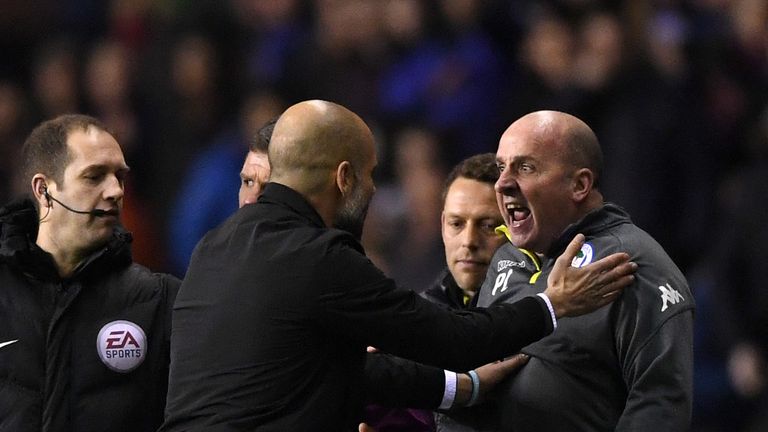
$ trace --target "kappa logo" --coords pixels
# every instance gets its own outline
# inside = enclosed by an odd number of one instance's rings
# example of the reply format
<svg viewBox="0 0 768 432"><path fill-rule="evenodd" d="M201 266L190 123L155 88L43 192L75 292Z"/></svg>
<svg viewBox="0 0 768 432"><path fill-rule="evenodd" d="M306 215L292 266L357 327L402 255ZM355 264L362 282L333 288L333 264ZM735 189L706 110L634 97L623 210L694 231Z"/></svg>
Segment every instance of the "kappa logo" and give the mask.
<svg viewBox="0 0 768 432"><path fill-rule="evenodd" d="M681 301L685 301L683 297L677 290L673 289L669 283L664 286L659 286L658 288L661 292L661 299L663 303L661 308L661 312L664 312L668 307L668 303L675 304Z"/></svg>
<svg viewBox="0 0 768 432"><path fill-rule="evenodd" d="M6 346L11 345L17 342L18 342L18 338L17 340L12 340L0 343L0 348L2 348Z"/></svg>
<svg viewBox="0 0 768 432"><path fill-rule="evenodd" d="M497 272L501 273L503 271L510 267L514 267L525 268L525 264L526 265L524 260L518 261L520 262L509 260L500 260L497 264Z"/></svg>
<svg viewBox="0 0 768 432"><path fill-rule="evenodd" d="M593 258L593 246L589 243L584 243L576 256L572 261L571 264L572 267L579 268L587 265L591 263Z"/></svg>
<svg viewBox="0 0 768 432"><path fill-rule="evenodd" d="M147 340L144 331L136 324L132 322L123 320L113 321L103 326L98 335L97 340L97 351L102 362L109 368L117 372L126 373L131 371L140 365L146 357L147 349Z"/></svg>

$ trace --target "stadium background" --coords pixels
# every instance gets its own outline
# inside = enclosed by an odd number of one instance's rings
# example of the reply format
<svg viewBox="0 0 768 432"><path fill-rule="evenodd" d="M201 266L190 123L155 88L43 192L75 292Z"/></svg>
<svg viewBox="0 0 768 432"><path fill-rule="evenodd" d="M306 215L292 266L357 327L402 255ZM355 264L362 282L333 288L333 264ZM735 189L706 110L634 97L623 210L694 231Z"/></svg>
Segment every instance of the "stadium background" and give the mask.
<svg viewBox="0 0 768 432"><path fill-rule="evenodd" d="M364 244L374 260L405 285L417 289L428 283L444 262L439 235L440 190L447 168L467 155L494 150L502 130L520 115L538 109L556 109L578 115L594 128L604 148L607 166L602 186L607 199L628 208L635 222L655 236L687 274L697 299L695 431L740 431L766 415L765 367L749 363L764 358L768 328L768 296L760 281L733 278L734 269L760 267L767 237L759 219L768 212L766 155L768 148L768 2L762 0L314 0L3 0L0 4L0 199L5 203L25 186L14 180L20 145L35 123L65 112L84 112L100 118L116 133L132 169L126 197L125 224L136 234L135 253L138 262L182 276L190 253L200 236L236 209L238 175L249 139L260 125L296 101L317 97L341 103L361 115L376 133L380 154L379 189L371 209ZM754 232L738 229L755 219Z"/></svg>

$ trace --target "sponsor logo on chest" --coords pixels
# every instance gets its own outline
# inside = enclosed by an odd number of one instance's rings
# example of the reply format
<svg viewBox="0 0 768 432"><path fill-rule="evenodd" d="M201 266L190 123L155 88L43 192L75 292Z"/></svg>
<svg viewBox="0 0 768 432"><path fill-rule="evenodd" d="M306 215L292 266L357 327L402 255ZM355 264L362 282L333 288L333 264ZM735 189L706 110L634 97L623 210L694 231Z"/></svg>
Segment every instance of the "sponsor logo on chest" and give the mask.
<svg viewBox="0 0 768 432"><path fill-rule="evenodd" d="M136 368L143 362L146 357L147 351L147 339L145 333L142 328L133 322L122 320L110 322L103 326L98 335L97 340L97 351L100 358L105 365L110 369L117 372L124 373L130 372Z"/></svg>
<svg viewBox="0 0 768 432"><path fill-rule="evenodd" d="M517 261L509 260L500 260L497 264L497 272L501 272L511 267L525 268L526 264L524 260Z"/></svg>
<svg viewBox="0 0 768 432"><path fill-rule="evenodd" d="M572 267L578 268L582 267L591 263L593 259L594 253L592 245L589 243L584 243L580 250L577 254L573 259L571 263Z"/></svg>

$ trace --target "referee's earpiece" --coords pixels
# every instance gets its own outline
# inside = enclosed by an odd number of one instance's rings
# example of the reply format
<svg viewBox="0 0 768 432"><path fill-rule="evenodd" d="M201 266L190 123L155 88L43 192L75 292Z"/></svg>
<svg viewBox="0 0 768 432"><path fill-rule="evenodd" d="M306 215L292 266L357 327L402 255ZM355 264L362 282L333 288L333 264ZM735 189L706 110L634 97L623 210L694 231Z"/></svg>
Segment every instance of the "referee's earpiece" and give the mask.
<svg viewBox="0 0 768 432"><path fill-rule="evenodd" d="M44 183L40 188L39 193L41 193L47 200L49 207L51 202L51 197L49 193L48 192L47 187Z"/></svg>

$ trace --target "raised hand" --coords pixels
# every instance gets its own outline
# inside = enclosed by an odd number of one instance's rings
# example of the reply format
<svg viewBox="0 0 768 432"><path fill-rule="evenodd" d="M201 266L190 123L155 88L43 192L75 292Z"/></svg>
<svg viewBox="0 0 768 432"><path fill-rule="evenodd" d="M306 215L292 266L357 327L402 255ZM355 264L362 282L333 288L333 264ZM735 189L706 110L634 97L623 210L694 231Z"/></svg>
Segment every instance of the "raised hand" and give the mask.
<svg viewBox="0 0 768 432"><path fill-rule="evenodd" d="M563 253L557 259L547 281L548 286L544 293L550 298L556 317L577 316L591 312L615 300L624 288L634 281L633 273L637 270L637 264L631 262L628 253L616 253L602 259L579 268L572 267L571 263L579 252L585 240L584 234L577 234Z"/></svg>

